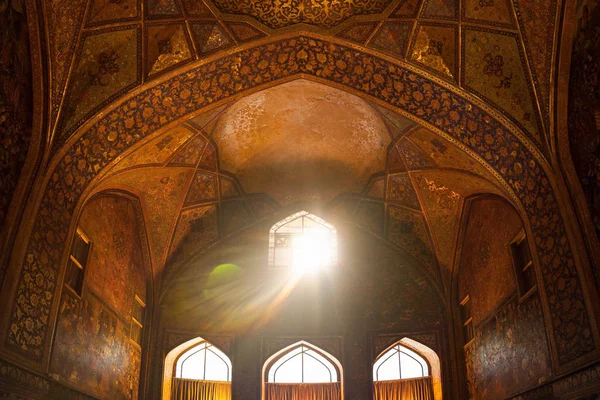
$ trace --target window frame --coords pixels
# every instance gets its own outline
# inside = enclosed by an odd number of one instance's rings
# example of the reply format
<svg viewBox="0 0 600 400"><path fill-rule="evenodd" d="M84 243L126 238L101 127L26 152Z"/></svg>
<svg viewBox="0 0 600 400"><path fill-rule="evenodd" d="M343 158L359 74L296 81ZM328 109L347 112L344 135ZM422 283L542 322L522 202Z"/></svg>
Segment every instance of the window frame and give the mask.
<svg viewBox="0 0 600 400"><path fill-rule="evenodd" d="M475 338L475 334L474 330L473 319L471 309L470 296L466 295L464 299L460 302L459 307L459 315L461 326L461 334L464 349L471 345ZM469 332L468 339L466 334L465 336L465 329Z"/></svg>
<svg viewBox="0 0 600 400"><path fill-rule="evenodd" d="M535 270L532 251L528 238L524 229L521 229L510 242L509 247L514 272L517 283L517 288L520 302L527 298L537 289L538 281ZM524 244L526 247L528 259L524 264L519 254L520 252L517 246L521 246ZM531 282L527 279L526 275L530 275Z"/></svg>
<svg viewBox="0 0 600 400"><path fill-rule="evenodd" d="M136 303L141 306L143 311L142 320L144 321L139 321L134 315L133 308L132 310L130 332L130 340L141 348L144 338L144 330L146 317L147 307L145 302L135 293L134 298L133 307L135 307ZM139 342L134 339L132 333L135 325L140 329Z"/></svg>
<svg viewBox="0 0 600 400"><path fill-rule="evenodd" d="M272 361L268 366L266 372L266 383L302 384L321 383L336 383L341 382L340 377L340 373L335 363L324 354L314 347L302 343L288 350ZM322 364L327 369L330 378L329 382L305 382L304 375L304 357L305 355L310 357ZM301 357L301 370L302 382L277 382L276 378L277 370L290 361L299 356ZM293 355L279 365L273 373L274 381L270 381L271 371L279 361L287 356L299 348L302 350L297 354ZM331 366L331 368L320 360L309 354L305 354L309 351L313 351L325 359ZM333 373L335 373L335 381L334 377Z"/></svg>
<svg viewBox="0 0 600 400"><path fill-rule="evenodd" d="M179 379L192 379L190 378L182 378L178 376L177 371L178 365L181 358L187 353L191 350L195 348L199 348L197 351L189 355L182 363L182 372L183 370L183 365L187 359L194 355L201 351L210 351L223 361L227 366L227 373L228 381L215 381L218 382L226 382L231 384L233 379L233 363L228 355L219 348L207 340L203 340L185 349L177 356L173 362L173 366L172 377ZM224 355L228 359L225 360L218 354L207 348L212 347L216 349ZM205 381L214 382L214 380L198 379L194 379L192 380ZM203 373L204 379L206 376L206 368L204 368ZM206 354L204 357L204 364L206 367ZM200 348L202 346L206 346L204 348Z"/></svg>
<svg viewBox="0 0 600 400"><path fill-rule="evenodd" d="M269 233L268 262L269 269L270 268L282 270L292 269L292 264L284 265L276 265L276 239L278 230L298 219L303 218L307 218L320 225L330 231L331 245L331 260L327 267L332 267L338 264L338 250L337 231L335 227L323 219L309 212L302 210L286 217L276 223L270 228Z"/></svg>
<svg viewBox="0 0 600 400"><path fill-rule="evenodd" d="M337 365L337 360L332 359L329 355L322 351L317 347L311 345L303 341L288 348L283 352L279 352L275 353L276 357L268 362L265 366L263 375L264 383L278 383L294 385L311 384L320 384L315 382L309 383L304 382L304 376L302 379L303 382L287 383L272 381L270 380L271 370L278 361L297 349L303 347L318 354L330 363L334 370L336 380L333 380L332 371L327 367L331 378L330 382L319 382L322 383L338 383L342 384L343 379L342 374L341 367ZM293 358L302 354L302 352L297 355L291 357L282 363L278 368L280 367ZM302 375L304 372L302 367L302 369ZM276 374L274 373L274 378Z"/></svg>
<svg viewBox="0 0 600 400"><path fill-rule="evenodd" d="M432 377L432 368L427 358L417 351L407 346L400 341L390 346L382 352L380 354L373 363L373 368L371 376L374 382L397 381ZM378 379L378 369L390 358L398 354L399 361L399 371L400 378L398 379L387 380L383 379ZM402 378L402 372L400 356L401 354L405 354L420 364L423 375L421 377L411 378ZM406 349L416 354L421 358L422 362L418 360L408 353L400 351L402 348ZM396 349L395 353L391 354L375 369L376 364L384 357L394 349ZM427 368L427 374L424 374L423 367L423 362Z"/></svg>
<svg viewBox="0 0 600 400"><path fill-rule="evenodd" d="M63 281L63 287L67 288L71 293L81 299L84 291L86 271L91 254L93 245L88 235L86 235L82 228L78 226L72 239L69 249L64 278ZM73 253L74 253L74 246L78 236L87 246L87 252L85 260L78 260ZM78 268L79 283L77 288L72 287L68 280L70 273L73 268Z"/></svg>

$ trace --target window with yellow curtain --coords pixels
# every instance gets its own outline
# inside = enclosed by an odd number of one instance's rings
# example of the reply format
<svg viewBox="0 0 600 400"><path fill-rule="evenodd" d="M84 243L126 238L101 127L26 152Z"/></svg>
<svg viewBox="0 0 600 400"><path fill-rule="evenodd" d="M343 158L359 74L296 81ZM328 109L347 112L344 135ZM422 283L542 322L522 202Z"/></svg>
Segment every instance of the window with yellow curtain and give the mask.
<svg viewBox="0 0 600 400"><path fill-rule="evenodd" d="M373 368L374 392L374 400L433 400L433 392L432 381L429 370L429 366L423 357L410 349L399 344L396 344L377 358Z"/></svg>
<svg viewBox="0 0 600 400"><path fill-rule="evenodd" d="M264 399L269 400L341 400L341 387L338 370L332 361L317 349L305 344L301 344L290 349L269 364Z"/></svg>
<svg viewBox="0 0 600 400"><path fill-rule="evenodd" d="M173 380L171 400L231 400L231 379L232 367L231 362L227 356L221 351L210 343L204 341L182 353L177 360L175 367L175 374Z"/></svg>

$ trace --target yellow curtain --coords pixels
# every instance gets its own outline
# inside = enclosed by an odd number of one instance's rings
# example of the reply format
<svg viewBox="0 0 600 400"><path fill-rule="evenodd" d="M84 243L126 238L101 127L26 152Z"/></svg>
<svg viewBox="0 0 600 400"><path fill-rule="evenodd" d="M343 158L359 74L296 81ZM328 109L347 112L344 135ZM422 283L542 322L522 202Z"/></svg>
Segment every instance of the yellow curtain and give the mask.
<svg viewBox="0 0 600 400"><path fill-rule="evenodd" d="M231 382L225 382L207 381L175 378L173 378L172 392L171 399L174 400L231 400Z"/></svg>
<svg viewBox="0 0 600 400"><path fill-rule="evenodd" d="M266 383L266 400L341 400L341 391L340 382L334 383L297 384L270 383Z"/></svg>
<svg viewBox="0 0 600 400"><path fill-rule="evenodd" d="M374 400L434 400L433 394L432 381L431 377L426 377L424 378L406 379L402 380L388 381L382 381L374 382Z"/></svg>

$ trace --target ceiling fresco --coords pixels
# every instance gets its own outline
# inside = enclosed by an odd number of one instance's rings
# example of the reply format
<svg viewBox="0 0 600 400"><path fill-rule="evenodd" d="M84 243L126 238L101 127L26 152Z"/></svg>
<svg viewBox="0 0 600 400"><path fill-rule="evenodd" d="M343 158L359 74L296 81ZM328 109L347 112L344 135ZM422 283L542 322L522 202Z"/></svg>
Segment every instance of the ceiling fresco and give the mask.
<svg viewBox="0 0 600 400"><path fill-rule="evenodd" d="M56 287L61 250L69 233L69 222L76 213L81 196L102 177L104 188L119 188L141 194L146 216L156 276L160 276L164 265L182 264L220 238L238 231L287 203L274 187L261 186L260 173L244 175L254 158L269 161L268 142L260 144L261 126L245 136L236 130L234 141L219 144L228 118L235 118L237 108L251 110L247 101L254 93L300 77L340 87L423 122L423 128L375 104L344 102L364 114L385 142L368 141L382 152L357 152L348 139L344 152L359 158L368 156L369 175L348 160L338 172L357 179L342 192L320 194L335 212L419 258L431 281L443 288L459 202L475 188L492 191L497 179L477 163L481 162L494 172L531 224L548 299L558 362L563 366L595 349L594 337L576 335L591 327L575 258L567 236L569 221L563 219L554 189L554 176L541 154L549 155L547 114L549 101L557 0L394 0L377 12L347 13L335 23L283 22L280 28L267 26L268 14L238 14L223 10L210 0L119 0L123 13L103 11L101 7L116 7L113 1L92 0L72 3L58 0L42 6L47 24L53 150L67 142L68 146L51 160L29 243L18 256L23 261L6 340L8 345L41 361L47 322L24 336L28 317L44 322L50 314L52 303L33 309L30 294L40 290L52 291ZM295 115L282 113L263 128L275 132L292 123ZM27 274L39 271L45 275L44 289L22 278ZM234 149L250 137L251 157ZM298 7L289 11L304 18L319 11ZM294 103L294 96L279 97L281 110ZM316 135L312 142L293 141L294 146L313 146L320 138ZM326 105L333 100L315 95L314 104ZM322 112L320 126L331 126L326 112ZM324 154L338 160L333 146ZM164 207L171 210L169 215L157 214ZM571 294L560 289L565 285L574 289ZM237 101L218 109L212 108L229 101ZM336 135L333 128L319 134ZM436 170L456 173L436 175Z"/></svg>
<svg viewBox="0 0 600 400"><path fill-rule="evenodd" d="M276 3L254 1L206 0L124 0L117 2L106 0L56 0L44 5L48 28L52 102L51 120L55 150L84 122L114 99L136 86L185 64L260 38L309 29L328 36L334 36L412 64L484 100L513 121L546 155L547 125L552 48L557 6L555 0L385 0L370 1L290 0Z"/></svg>

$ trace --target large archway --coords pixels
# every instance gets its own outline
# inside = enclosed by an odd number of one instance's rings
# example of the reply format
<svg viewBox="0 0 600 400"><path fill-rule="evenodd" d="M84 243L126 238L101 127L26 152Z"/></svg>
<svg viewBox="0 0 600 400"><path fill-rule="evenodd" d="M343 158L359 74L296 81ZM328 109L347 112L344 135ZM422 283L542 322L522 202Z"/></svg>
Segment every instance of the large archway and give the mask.
<svg viewBox="0 0 600 400"><path fill-rule="evenodd" d="M546 314L553 324L552 344L559 365L566 365L595 351L598 338L590 303L586 302L579 272L582 263L570 246L570 232L559 210L560 199L554 193L554 183L541 156L529 142L502 117L469 96L450 89L442 81L417 72L413 68L345 46L331 39L325 40L315 34L292 38L282 38L189 67L175 75L141 90L112 105L80 129L57 154L44 181L44 190L37 203L26 212L34 223L20 232L19 238L30 243L13 254L13 267L21 270L18 278L14 274L9 297L25 299L2 318L7 345L41 361L47 357L48 323L42 323L26 336L37 338L33 342L22 335L28 317L48 322L56 312L56 301L34 309L27 304L31 292L39 290L21 278L33 268L41 268L47 277L42 289L52 293L60 276L58 268L64 256L62 244L67 235L71 218L76 211L86 189L102 171L133 145L185 117L215 106L231 97L240 96L280 82L301 76L344 88L396 109L446 137L481 161L491 172L505 183L505 188L519 201L527 215L543 273ZM569 307L563 308L565 295L569 297ZM568 293L560 290L564 286L574 289Z"/></svg>

